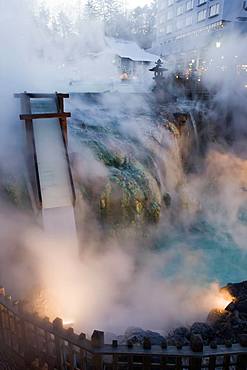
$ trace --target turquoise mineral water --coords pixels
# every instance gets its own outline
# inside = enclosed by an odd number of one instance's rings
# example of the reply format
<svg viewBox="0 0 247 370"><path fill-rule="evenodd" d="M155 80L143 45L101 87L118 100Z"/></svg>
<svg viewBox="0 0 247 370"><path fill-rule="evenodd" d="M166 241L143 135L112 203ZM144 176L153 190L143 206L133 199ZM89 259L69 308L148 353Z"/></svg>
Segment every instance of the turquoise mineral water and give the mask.
<svg viewBox="0 0 247 370"><path fill-rule="evenodd" d="M168 234L159 236L155 243L158 253L171 252L171 257L170 262L166 264L162 273L167 278L173 279L178 273L183 278L195 279L195 283L201 280L204 283L218 281L221 286L230 282L239 282L247 279L247 238L246 240L246 249L237 244L232 235L228 232L227 228L214 226L204 219L200 219L188 229L184 230L176 230ZM238 222L245 226L247 231L247 210L243 210L239 215ZM188 265L188 257L192 258L193 262Z"/></svg>

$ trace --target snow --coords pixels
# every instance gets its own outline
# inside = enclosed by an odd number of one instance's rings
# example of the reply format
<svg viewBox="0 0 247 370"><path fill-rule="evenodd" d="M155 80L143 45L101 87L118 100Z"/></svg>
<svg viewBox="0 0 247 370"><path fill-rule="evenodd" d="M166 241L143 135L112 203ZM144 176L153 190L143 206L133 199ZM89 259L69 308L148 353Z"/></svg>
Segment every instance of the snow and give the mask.
<svg viewBox="0 0 247 370"><path fill-rule="evenodd" d="M106 37L106 42L109 48L112 52L112 53L117 55L122 58L128 58L134 61L139 62L153 62L157 61L158 58L159 60L159 56L147 52L136 44L134 41L130 41Z"/></svg>

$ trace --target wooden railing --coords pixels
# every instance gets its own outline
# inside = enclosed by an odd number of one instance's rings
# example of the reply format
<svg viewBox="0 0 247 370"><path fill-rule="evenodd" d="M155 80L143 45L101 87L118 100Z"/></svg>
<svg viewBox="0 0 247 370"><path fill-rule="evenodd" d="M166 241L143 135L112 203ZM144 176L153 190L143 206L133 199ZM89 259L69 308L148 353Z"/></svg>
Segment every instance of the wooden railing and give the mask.
<svg viewBox="0 0 247 370"><path fill-rule="evenodd" d="M96 330L89 341L84 334L76 335L72 328L64 329L62 320L58 318L52 323L47 319L42 319L35 315L25 312L22 301L12 301L10 296L5 294L4 288L0 288L0 336L1 346L7 349L20 364L20 369L59 370L117 370L138 369L149 370L153 369L162 370L198 370L202 369L209 370L247 370L247 349L246 336L240 337L240 344L228 344L223 346L199 347L192 346L180 347L168 346L165 341L159 346L152 346L149 340L145 339L143 345L134 345L130 342L126 345L120 345L114 340L111 346L104 343L104 333Z"/></svg>

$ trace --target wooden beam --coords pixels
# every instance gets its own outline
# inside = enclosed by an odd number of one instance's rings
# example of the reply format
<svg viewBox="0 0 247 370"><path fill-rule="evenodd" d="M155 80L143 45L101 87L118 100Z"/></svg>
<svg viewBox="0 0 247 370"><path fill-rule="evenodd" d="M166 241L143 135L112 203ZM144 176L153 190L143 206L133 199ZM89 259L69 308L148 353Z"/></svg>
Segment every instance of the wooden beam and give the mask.
<svg viewBox="0 0 247 370"><path fill-rule="evenodd" d="M30 98L54 98L54 92L53 94L41 93L29 93L25 92L25 93L14 94L15 99L16 98L20 98L22 95L26 95ZM63 98L69 98L69 94L65 93L55 93L59 96Z"/></svg>
<svg viewBox="0 0 247 370"><path fill-rule="evenodd" d="M41 119L58 118L69 118L71 117L71 113L65 112L61 112L63 113L50 113L32 114L21 114L20 116L20 120L26 120Z"/></svg>

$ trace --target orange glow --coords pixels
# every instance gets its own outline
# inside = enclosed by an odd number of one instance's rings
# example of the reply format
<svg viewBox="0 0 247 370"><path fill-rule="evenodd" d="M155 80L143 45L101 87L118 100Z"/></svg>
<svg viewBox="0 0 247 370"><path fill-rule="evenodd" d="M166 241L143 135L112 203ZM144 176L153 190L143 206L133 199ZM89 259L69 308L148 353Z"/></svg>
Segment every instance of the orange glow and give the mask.
<svg viewBox="0 0 247 370"><path fill-rule="evenodd" d="M63 325L65 328L69 328L73 327L74 323L74 321L72 320L63 320Z"/></svg>
<svg viewBox="0 0 247 370"><path fill-rule="evenodd" d="M215 303L215 309L217 309L221 311L224 311L227 306L232 302L234 301L234 297L226 290L221 290L216 298Z"/></svg>

